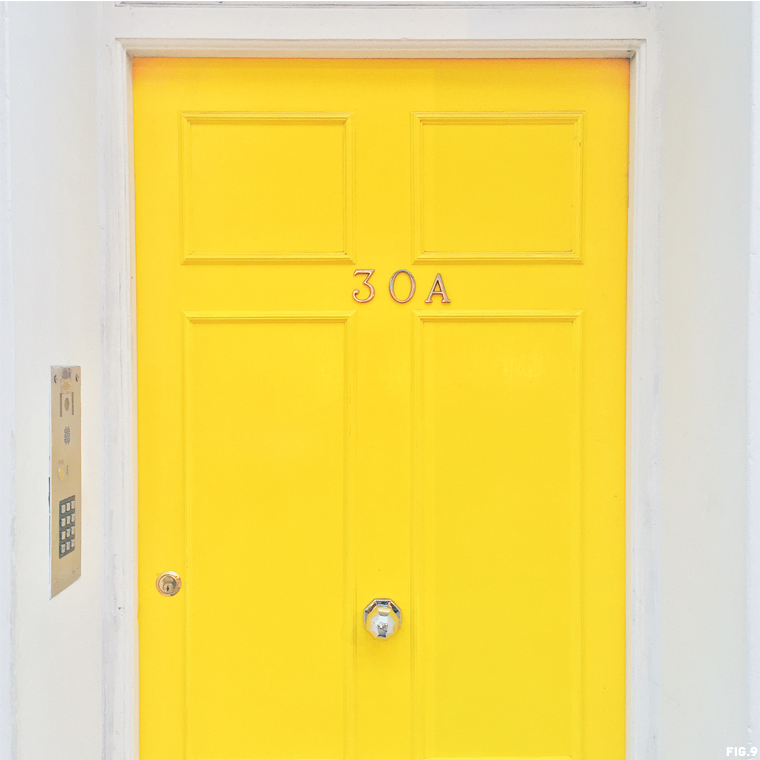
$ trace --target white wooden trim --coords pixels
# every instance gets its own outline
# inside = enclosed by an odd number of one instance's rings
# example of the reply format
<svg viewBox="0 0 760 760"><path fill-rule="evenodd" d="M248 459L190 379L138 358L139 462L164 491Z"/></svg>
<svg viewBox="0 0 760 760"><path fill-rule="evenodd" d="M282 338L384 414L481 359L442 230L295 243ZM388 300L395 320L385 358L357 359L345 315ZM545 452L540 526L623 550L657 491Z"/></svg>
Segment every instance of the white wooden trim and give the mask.
<svg viewBox="0 0 760 760"><path fill-rule="evenodd" d="M139 755L137 727L136 470L135 429L134 261L130 61L132 56L364 57L630 57L632 62L629 222L627 400L627 711L626 756L631 760L655 760L657 754L658 634L658 556L661 342L660 337L660 285L662 170L662 108L659 9L637 5L597 6L478 4L426 7L424 3L369 5L335 2L317 8L305 3L276 7L257 5L209 7L101 6L100 149L102 164L101 254L103 263L104 439L105 456L104 479L104 759L132 760Z"/></svg>
<svg viewBox="0 0 760 760"><path fill-rule="evenodd" d="M559 58L575 57L606 58L632 58L643 41L635 39L585 40L507 40L491 39L469 40L456 39L426 40L365 40L317 39L292 40L190 39L157 40L145 39L122 39L118 40L132 57L153 57L157 56L188 57L313 58L353 58L357 57L398 58L534 58L538 57Z"/></svg>
<svg viewBox="0 0 760 760"><path fill-rule="evenodd" d="M112 760L138 757L137 562L136 546L137 514L136 389L135 358L134 219L133 162L132 158L131 65L125 48L116 40L110 40L100 48L98 65L100 122L99 141L101 168L100 248L102 265L104 430L103 473L103 565L104 569L103 598L103 757Z"/></svg>
<svg viewBox="0 0 760 760"><path fill-rule="evenodd" d="M747 425L747 573L748 745L760 746L760 7L753 2L752 11L751 113L751 167L750 248L748 281Z"/></svg>
<svg viewBox="0 0 760 760"><path fill-rule="evenodd" d="M377 7L384 8L452 8L470 9L475 8L502 8L548 7L552 9L562 7L583 8L606 8L613 4L619 6L644 7L648 0L567 0L563 2L559 0L117 0L116 5L124 7L155 7L159 6L175 8L179 6L200 7L204 6L217 7L223 2L229 5L234 3L235 7L284 8L318 8L322 7L357 8Z"/></svg>
<svg viewBox="0 0 760 760"><path fill-rule="evenodd" d="M662 174L662 123L661 46L656 36L640 46L632 62L629 165L629 208L626 455L626 659L626 757L630 760L654 760L658 753L659 613L659 567L660 445L661 327L660 301Z"/></svg>

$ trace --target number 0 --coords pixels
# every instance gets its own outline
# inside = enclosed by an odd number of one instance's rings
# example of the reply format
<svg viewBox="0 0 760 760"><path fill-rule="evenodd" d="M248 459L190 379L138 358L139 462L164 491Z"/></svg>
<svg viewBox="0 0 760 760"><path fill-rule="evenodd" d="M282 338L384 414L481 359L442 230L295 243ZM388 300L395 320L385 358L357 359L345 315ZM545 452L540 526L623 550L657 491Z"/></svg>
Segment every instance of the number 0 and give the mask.
<svg viewBox="0 0 760 760"><path fill-rule="evenodd" d="M392 297L397 303L406 303L411 300L415 293L416 289L416 282L412 274L408 270L402 269L396 271L391 277L389 285L389 290ZM395 289L395 280L400 273L404 273L408 276L410 283L410 290L408 296L404 299L400 299L396 296Z"/></svg>

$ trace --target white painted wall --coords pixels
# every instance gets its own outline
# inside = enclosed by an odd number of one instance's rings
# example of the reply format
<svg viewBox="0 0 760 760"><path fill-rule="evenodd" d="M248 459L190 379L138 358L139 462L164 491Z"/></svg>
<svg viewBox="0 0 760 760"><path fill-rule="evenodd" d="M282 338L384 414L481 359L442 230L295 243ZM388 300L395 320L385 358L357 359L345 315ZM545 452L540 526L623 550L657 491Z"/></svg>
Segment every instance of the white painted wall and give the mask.
<svg viewBox="0 0 760 760"><path fill-rule="evenodd" d="M95 760L101 756L101 653L100 458L101 440L100 329L96 115L96 4L81 3L12 3L3 3L8 65L10 166L10 230L14 332L12 347L15 366L14 454L15 468L13 648L15 680L15 757L24 760ZM50 600L48 516L49 366L53 364L81 364L83 441L82 578L54 599ZM8 736L2 736L3 748L7 755Z"/></svg>
<svg viewBox="0 0 760 760"><path fill-rule="evenodd" d="M661 626L660 758L726 758L726 746L745 744L747 738L745 572L747 278L750 228L750 157L751 3L686 2L665 4L663 16L664 81L665 109L662 314L663 322L661 574Z"/></svg>
<svg viewBox="0 0 760 760"><path fill-rule="evenodd" d="M126 37L153 23L157 36L197 37L207 33L288 36L286 23L249 8L116 7L113 3L13 3L2 3L0 77L0 204L10 203L10 222L0 232L0 667L10 647L14 663L13 684L0 669L0 760L95 760L101 756L103 726L101 525L108 505L102 504L101 437L102 427L100 261L98 251L98 204L97 21ZM663 253L662 500L660 516L660 608L659 758L710 760L726 756L725 746L746 744L748 712L745 573L747 270L749 248L750 4L706 2L651 4L634 12L650 18L661 13L665 64ZM48 366L57 363L80 363L83 368L83 576L51 602L48 583ZM494 30L474 15L438 12L439 28L486 38ZM518 8L499 17L505 29L514 22L535 35L552 11ZM423 38L427 23L419 12L409 12L407 20L376 24L390 36ZM603 37L610 15L607 9L563 9L577 29L588 28L591 13ZM320 30L316 15L307 17L300 35ZM239 22L245 12L261 20L249 28ZM356 9L347 13L347 24L358 24ZM15 750L8 730L15 725ZM4 621L13 620L12 637Z"/></svg>

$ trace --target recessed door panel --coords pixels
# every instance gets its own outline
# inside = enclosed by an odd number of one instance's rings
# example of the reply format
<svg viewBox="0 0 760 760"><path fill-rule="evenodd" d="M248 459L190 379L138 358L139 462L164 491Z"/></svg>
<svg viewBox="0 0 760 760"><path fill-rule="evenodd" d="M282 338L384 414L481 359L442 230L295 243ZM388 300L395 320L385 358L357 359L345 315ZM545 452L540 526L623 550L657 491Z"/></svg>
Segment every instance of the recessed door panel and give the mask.
<svg viewBox="0 0 760 760"><path fill-rule="evenodd" d="M581 344L580 314L545 312L473 312L421 315L418 330L418 493L413 560L415 564L415 622L419 733L423 758L567 757L577 755L580 685L580 441L579 437Z"/></svg>
<svg viewBox="0 0 760 760"><path fill-rule="evenodd" d="M353 156L350 114L234 113L193 112L181 114L182 144L182 179L183 255L187 260L262 259L348 258L353 212Z"/></svg>
<svg viewBox="0 0 760 760"><path fill-rule="evenodd" d="M582 169L582 113L508 113L480 113L419 114L414 118L416 171L418 180L416 188L419 234L417 254L425 258L460 259L527 258L580 259L580 244ZM552 220L550 224L536 224L534 214L539 208L543 218Z"/></svg>
<svg viewBox="0 0 760 760"><path fill-rule="evenodd" d="M342 757L345 728L345 685L351 652L344 635L354 569L348 558L349 521L348 420L352 405L347 315L270 315L187 314L185 347L187 507L187 675L188 754L193 758L242 757L259 758ZM301 729L282 734L280 716L288 715Z"/></svg>

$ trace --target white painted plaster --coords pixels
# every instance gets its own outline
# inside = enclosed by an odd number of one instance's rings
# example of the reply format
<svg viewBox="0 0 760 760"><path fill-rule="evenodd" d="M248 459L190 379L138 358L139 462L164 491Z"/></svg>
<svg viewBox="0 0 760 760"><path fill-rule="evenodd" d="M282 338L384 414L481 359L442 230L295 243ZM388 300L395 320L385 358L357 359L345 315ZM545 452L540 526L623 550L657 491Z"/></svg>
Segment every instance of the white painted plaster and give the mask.
<svg viewBox="0 0 760 760"><path fill-rule="evenodd" d="M748 679L748 723L750 744L760 744L760 4L752 3L751 139L751 217L748 291L747 422L747 593Z"/></svg>
<svg viewBox="0 0 760 760"><path fill-rule="evenodd" d="M708 760L726 756L726 747L747 744L747 676L745 586L747 276L749 255L751 12L750 3L665 3L664 8L664 170L662 323L663 327L661 570L660 757Z"/></svg>
<svg viewBox="0 0 760 760"><path fill-rule="evenodd" d="M13 365L15 383L13 433L15 469L14 493L13 662L15 701L15 751L8 756L25 760L98 760L101 756L102 689L101 680L101 591L102 565L100 553L101 493L100 273L97 244L98 222L95 49L96 41L96 7L85 3L17 3L5 3L10 104L9 138L11 183L8 238L12 259L13 325ZM53 364L82 364L83 477L82 482L82 578L54 599L50 600L48 504L50 391L49 366Z"/></svg>
<svg viewBox="0 0 760 760"><path fill-rule="evenodd" d="M12 760L15 740L13 723L15 684L13 676L14 608L14 448L13 441L15 399L13 284L10 226L9 222L11 197L10 152L10 101L7 34L7 3L0 4L0 760Z"/></svg>

